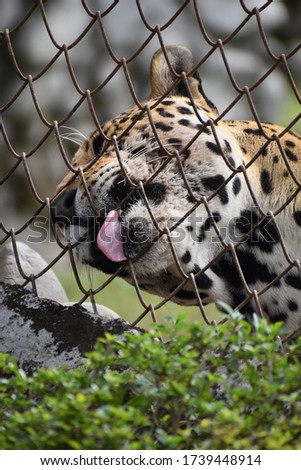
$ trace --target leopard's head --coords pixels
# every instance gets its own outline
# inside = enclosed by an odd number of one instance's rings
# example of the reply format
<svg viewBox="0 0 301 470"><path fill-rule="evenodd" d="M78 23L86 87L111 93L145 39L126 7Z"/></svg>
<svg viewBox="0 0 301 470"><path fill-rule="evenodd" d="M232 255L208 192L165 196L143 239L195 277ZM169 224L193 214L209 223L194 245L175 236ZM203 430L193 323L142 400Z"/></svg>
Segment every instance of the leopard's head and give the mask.
<svg viewBox="0 0 301 470"><path fill-rule="evenodd" d="M129 282L133 283L135 278L141 288L164 296L169 295L190 273L202 269L208 261L208 250L199 250L204 224L209 231L223 216L222 211L213 208L223 205L220 194L213 197L212 203L206 202L224 182L227 175L231 173L230 167L220 155L222 150L230 158L237 143L228 131L218 124L212 132L217 110L204 94L198 73L194 68L193 58L188 48L177 46L171 46L155 53L151 65L151 96L141 107L136 107L107 122L86 140L74 156L73 163L74 171L69 173L58 186L52 205L53 221L63 227L79 258L82 262L110 274L117 272ZM207 275L201 275L198 286L205 303L210 301L211 281ZM174 300L180 303L196 303L193 289L187 288L176 293Z"/></svg>

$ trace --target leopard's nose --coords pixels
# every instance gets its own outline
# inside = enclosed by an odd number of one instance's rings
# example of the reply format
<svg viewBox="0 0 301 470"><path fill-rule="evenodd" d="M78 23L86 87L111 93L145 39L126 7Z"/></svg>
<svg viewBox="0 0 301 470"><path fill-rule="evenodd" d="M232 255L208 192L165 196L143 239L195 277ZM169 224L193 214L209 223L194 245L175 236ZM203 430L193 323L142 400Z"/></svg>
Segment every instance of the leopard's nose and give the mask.
<svg viewBox="0 0 301 470"><path fill-rule="evenodd" d="M72 224L73 220L76 216L75 207L75 201L76 189L72 189L61 194L56 198L52 201L50 208L50 212L53 223L61 225L68 225Z"/></svg>
<svg viewBox="0 0 301 470"><path fill-rule="evenodd" d="M152 238L153 225L147 220L141 217L134 217L129 220L123 221L122 225L121 230L124 246L124 253L127 259L131 259L136 258L147 244L151 242Z"/></svg>

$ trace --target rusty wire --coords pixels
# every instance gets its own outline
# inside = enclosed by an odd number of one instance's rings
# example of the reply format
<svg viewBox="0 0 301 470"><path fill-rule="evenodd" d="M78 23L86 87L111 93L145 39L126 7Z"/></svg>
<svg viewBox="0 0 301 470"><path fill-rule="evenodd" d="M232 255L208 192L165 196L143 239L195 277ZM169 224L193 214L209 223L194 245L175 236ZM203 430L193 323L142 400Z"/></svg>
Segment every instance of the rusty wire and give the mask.
<svg viewBox="0 0 301 470"><path fill-rule="evenodd" d="M47 0L35 0L24 15L12 28L0 31L0 41L6 44L11 66L19 80L19 87L11 97L6 97L2 103L1 111L4 115L15 103L20 95L29 90L37 117L44 129L43 135L35 145L26 152L17 152L15 142L11 142L5 126L1 120L1 133L8 159L12 158L13 162L7 172L1 176L1 183L8 182L22 164L31 191L38 207L33 214L22 226L15 229L6 225L5 218L0 225L3 233L0 244L12 240L17 267L24 281L23 286L30 284L35 291L35 281L55 265L64 254L68 252L75 278L82 295L80 302L90 299L95 306L94 296L104 289L119 274L119 270L102 284L94 289L87 289L82 285L71 246L65 244L55 235L58 244L61 250L59 255L54 258L43 271L35 275L27 275L23 270L20 262L16 243L18 235L24 232L45 208L49 212L51 195L45 198L41 197L32 177L29 162L37 153L51 135L57 142L59 150L58 158L62 159L69 170L74 174L73 178L80 177L88 197L89 192L83 171L72 167L62 141L60 129L78 110L85 103L96 128L107 142L111 142L104 133L93 100L121 70L124 74L131 99L141 111L136 120L142 115L148 116L156 142L167 157L150 181L164 168L172 158L176 158L183 182L193 202L191 210L171 228L162 230L153 215L142 184L138 185L149 214L158 232L158 238L164 235L169 239L172 252L183 281L170 294L156 305L148 304L144 301L132 262L128 262L135 289L143 310L133 324L136 324L149 313L156 322L156 311L173 298L174 295L189 283L194 289L200 311L206 323L210 323L198 292L195 279L209 268L226 252L231 252L237 271L245 291L246 298L237 308L241 308L253 298L258 315L263 315L259 297L293 267L300 269L300 264L289 256L273 213L265 211L259 204L248 175L248 169L271 142L276 142L288 172L296 185L296 190L279 210L283 210L300 192L301 184L294 174L280 141L281 135L267 135L261 121L251 95L277 68L281 68L297 101L301 104L301 98L289 66L288 61L301 49L301 42L286 54L276 55L270 45L260 14L270 6L271 0L264 3L258 8L249 9L243 0L239 2L245 16L239 25L225 38L216 40L212 39L203 20L202 11L202 3L195 0L178 2L179 7L164 24L152 26L145 16L142 1L136 0L136 7L148 36L139 42L138 37L136 50L127 58L117 56L111 44L103 21L114 9L119 2L114 0L104 11L93 11L86 0L81 0L82 12L86 19L86 26L71 44L60 44L52 30L46 11ZM205 198L195 195L189 185L178 153L171 153L158 136L152 118L151 109L140 100L134 85L129 67L151 42L154 38L159 42L168 62L163 32L181 17L188 5L193 9L198 27L195 32L203 42L207 44L208 50L195 66L191 73L204 66L215 51L219 51L227 74L236 94L235 98L222 112L215 121L202 122L200 117L200 128L192 141L187 144L183 152L187 150L203 131L206 126L210 127L221 155L233 173L224 183L211 197L215 197L238 173L243 176L247 184L255 206L262 217L237 244L226 244L223 239ZM286 270L260 291L252 291L245 280L235 249L246 240L265 220L272 220L288 264ZM201 204L204 205L223 250L196 274L185 275L170 239L170 233ZM228 160L219 142L215 127L218 123L242 99L246 99L250 110L265 141L259 151L245 167L234 168ZM247 25L254 17L264 47L272 65L250 86L240 86L237 82L227 58L225 48ZM53 57L34 75L24 75L16 57L13 43L15 35L25 27L33 14L38 11L40 15L40 22L47 32L54 49ZM114 64L113 70L91 90L83 88L79 82L70 54L96 25L98 29L99 39L105 45L106 50ZM65 73L69 75L77 94L77 102L59 119L50 120L45 114L39 102L36 85L49 71L53 64L63 58L66 66ZM300 119L301 112L284 128L283 135ZM113 138L116 154L122 169L122 160L119 155L118 142ZM179 74L174 70L175 79L188 82L185 74ZM159 104L168 93L160 97L154 105ZM128 181L134 189L135 182ZM129 178L124 170L124 177ZM199 111L195 108L196 116Z"/></svg>

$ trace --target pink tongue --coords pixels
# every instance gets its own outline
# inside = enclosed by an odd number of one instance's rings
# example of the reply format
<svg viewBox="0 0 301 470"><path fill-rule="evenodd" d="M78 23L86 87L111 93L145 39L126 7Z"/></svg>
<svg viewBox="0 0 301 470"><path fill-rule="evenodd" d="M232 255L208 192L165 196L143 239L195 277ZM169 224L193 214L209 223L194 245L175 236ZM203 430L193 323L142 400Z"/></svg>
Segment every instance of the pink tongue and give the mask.
<svg viewBox="0 0 301 470"><path fill-rule="evenodd" d="M121 231L121 224L120 224L118 212L112 209L108 214L103 224L98 233L96 242L97 246L105 255L109 259L114 262L121 262L126 260L124 253Z"/></svg>

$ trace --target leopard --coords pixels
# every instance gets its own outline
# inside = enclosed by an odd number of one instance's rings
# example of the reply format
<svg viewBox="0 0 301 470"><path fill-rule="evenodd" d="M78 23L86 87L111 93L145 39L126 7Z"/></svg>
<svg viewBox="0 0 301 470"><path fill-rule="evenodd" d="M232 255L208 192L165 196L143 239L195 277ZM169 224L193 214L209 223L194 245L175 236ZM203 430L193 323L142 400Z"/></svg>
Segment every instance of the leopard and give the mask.
<svg viewBox="0 0 301 470"><path fill-rule="evenodd" d="M281 322L287 332L301 327L301 246L300 242L301 216L301 137L290 129L259 120L255 112L254 120L228 120L205 94L200 73L189 48L178 46L164 46L154 54L150 66L150 96L142 103L136 98L135 106L101 125L83 142L73 157L72 167L57 187L51 206L52 223L61 229L81 262L110 275L121 277L135 287L185 306L197 305L202 308L211 303L237 309L249 320L258 314L272 323Z"/></svg>

